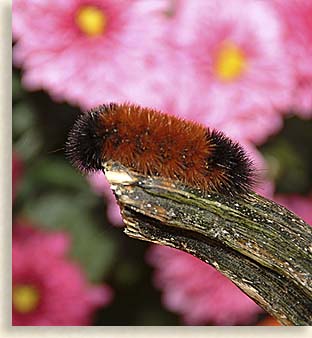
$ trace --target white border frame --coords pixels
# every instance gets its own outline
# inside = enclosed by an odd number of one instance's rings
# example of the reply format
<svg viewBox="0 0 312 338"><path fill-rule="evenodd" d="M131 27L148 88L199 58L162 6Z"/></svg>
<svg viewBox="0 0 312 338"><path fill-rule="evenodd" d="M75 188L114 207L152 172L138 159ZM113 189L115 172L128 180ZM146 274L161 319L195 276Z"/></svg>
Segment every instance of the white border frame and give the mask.
<svg viewBox="0 0 312 338"><path fill-rule="evenodd" d="M0 267L0 297L1 303L0 314L0 338L12 337L21 338L48 338L52 337L65 338L77 337L86 338L101 337L120 338L147 337L178 338L188 337L201 338L227 338L235 336L239 338L288 337L300 337L305 338L312 337L312 327L306 327L189 327L185 326L175 327L155 327L151 326L145 327L129 327L125 326L121 327L11 327L11 226L12 222L11 201L11 187L12 127L12 100L11 85L12 81L11 62L12 57L11 46L11 0L0 0L0 99L0 158L1 162L0 169L0 185L3 198L0 199L0 250L1 254Z"/></svg>

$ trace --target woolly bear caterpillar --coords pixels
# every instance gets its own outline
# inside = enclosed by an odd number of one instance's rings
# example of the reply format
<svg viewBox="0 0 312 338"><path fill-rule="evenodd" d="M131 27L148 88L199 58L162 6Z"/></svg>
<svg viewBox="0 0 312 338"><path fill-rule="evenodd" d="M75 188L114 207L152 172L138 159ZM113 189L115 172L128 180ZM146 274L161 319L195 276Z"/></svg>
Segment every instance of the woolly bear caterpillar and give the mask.
<svg viewBox="0 0 312 338"><path fill-rule="evenodd" d="M206 127L198 123L186 120L151 109L131 104L120 104L110 103L93 109L81 115L74 125L69 135L66 147L67 156L73 165L81 171L85 173L103 168L102 164L109 160L117 161L126 167L130 168L144 175L158 176L181 182L188 186L198 188L205 192L214 191L230 195L247 192L251 187L254 181L254 169L252 163L241 146L227 137L221 132Z"/></svg>

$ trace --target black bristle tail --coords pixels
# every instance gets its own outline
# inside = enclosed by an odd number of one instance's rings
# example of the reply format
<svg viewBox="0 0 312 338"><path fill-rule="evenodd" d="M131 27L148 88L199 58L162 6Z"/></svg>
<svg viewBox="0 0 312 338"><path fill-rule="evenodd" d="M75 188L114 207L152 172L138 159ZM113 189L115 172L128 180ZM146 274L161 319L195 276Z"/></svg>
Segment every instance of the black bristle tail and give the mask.
<svg viewBox="0 0 312 338"><path fill-rule="evenodd" d="M212 154L208 160L213 169L216 169L225 172L225 176L226 181L220 183L219 191L232 195L236 193L245 193L252 189L256 182L256 177L254 164L247 155L242 146L238 143L233 141L221 132L216 130L212 130L208 132L209 141L214 145Z"/></svg>

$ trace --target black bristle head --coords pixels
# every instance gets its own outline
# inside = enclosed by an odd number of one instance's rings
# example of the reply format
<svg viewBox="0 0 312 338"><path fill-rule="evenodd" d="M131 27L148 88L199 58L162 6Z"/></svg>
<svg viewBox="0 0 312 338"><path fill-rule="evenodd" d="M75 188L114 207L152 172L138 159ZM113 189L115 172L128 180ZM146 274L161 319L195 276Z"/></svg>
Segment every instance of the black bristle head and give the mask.
<svg viewBox="0 0 312 338"><path fill-rule="evenodd" d="M99 114L102 109L94 109L79 116L72 129L69 134L66 144L66 156L75 167L83 173L87 173L101 169L102 167L101 159L102 155L103 137L99 131Z"/></svg>
<svg viewBox="0 0 312 338"><path fill-rule="evenodd" d="M215 165L225 172L224 178L227 180L222 185L221 191L232 195L236 193L241 193L249 191L254 185L256 181L256 176L254 164L247 155L242 146L238 143L233 141L221 132L216 130L209 131L209 138L214 147L211 159Z"/></svg>

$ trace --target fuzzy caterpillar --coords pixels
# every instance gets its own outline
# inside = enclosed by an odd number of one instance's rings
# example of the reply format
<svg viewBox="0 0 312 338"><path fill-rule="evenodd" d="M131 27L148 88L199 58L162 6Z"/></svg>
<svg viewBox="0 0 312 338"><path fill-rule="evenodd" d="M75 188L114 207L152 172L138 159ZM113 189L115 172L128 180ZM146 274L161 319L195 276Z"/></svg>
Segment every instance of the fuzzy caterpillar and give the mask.
<svg viewBox="0 0 312 338"><path fill-rule="evenodd" d="M151 109L131 104L120 104L110 103L93 109L81 115L76 122L70 132L66 146L66 154L73 165L84 173L102 169L102 164L109 160L117 161L126 167L130 168L144 175L158 176L181 182L185 185L200 189L204 192L210 192L214 191L230 195L247 192L252 186L254 182L254 168L252 163L241 146L226 136L222 132L210 129L198 123L186 120Z"/></svg>

